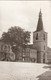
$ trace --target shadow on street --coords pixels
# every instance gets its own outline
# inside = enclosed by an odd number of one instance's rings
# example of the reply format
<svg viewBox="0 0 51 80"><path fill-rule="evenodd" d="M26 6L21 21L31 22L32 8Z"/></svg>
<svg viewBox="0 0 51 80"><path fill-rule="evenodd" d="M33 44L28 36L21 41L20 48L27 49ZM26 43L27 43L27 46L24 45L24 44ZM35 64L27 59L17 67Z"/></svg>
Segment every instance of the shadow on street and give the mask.
<svg viewBox="0 0 51 80"><path fill-rule="evenodd" d="M37 75L38 80L51 80L51 64L47 64L47 66L42 67L45 69L49 69L49 70L38 76Z"/></svg>

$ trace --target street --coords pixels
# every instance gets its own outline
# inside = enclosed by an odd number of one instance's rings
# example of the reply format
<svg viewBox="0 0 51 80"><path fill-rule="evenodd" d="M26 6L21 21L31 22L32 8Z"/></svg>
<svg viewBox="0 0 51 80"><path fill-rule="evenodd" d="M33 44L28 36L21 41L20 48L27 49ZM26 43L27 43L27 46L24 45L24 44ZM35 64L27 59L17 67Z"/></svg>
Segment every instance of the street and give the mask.
<svg viewBox="0 0 51 80"><path fill-rule="evenodd" d="M0 62L0 80L51 80L51 65L45 64L31 63L17 62Z"/></svg>

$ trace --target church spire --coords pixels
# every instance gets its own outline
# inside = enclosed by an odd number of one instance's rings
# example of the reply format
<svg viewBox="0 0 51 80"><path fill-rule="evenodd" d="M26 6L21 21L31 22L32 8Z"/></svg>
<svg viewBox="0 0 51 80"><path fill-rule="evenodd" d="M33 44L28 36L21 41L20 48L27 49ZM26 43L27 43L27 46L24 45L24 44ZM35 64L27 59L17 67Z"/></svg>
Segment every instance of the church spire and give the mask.
<svg viewBox="0 0 51 80"><path fill-rule="evenodd" d="M37 27L36 31L40 31L43 30L43 26L42 17L41 9L40 8L39 17Z"/></svg>

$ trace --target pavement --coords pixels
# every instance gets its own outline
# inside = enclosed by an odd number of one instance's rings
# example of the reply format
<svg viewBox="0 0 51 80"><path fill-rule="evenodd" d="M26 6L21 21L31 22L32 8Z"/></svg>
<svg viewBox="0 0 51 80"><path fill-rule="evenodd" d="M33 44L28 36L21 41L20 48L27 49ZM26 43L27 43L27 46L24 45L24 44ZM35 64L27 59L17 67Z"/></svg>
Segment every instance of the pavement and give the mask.
<svg viewBox="0 0 51 80"><path fill-rule="evenodd" d="M51 64L47 64L35 63L31 63L17 62L4 62L0 61L0 80L51 80Z"/></svg>

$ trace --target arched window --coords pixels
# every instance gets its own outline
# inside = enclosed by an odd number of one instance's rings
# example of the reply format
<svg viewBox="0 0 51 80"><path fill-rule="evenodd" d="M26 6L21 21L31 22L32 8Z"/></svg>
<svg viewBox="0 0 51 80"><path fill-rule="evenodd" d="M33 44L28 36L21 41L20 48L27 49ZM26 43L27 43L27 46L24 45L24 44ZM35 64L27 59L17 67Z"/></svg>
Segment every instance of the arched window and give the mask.
<svg viewBox="0 0 51 80"><path fill-rule="evenodd" d="M36 35L36 40L38 40L38 32Z"/></svg>
<svg viewBox="0 0 51 80"><path fill-rule="evenodd" d="M43 34L43 40L45 40L45 34Z"/></svg>

